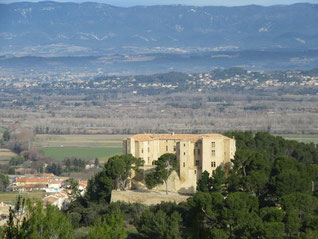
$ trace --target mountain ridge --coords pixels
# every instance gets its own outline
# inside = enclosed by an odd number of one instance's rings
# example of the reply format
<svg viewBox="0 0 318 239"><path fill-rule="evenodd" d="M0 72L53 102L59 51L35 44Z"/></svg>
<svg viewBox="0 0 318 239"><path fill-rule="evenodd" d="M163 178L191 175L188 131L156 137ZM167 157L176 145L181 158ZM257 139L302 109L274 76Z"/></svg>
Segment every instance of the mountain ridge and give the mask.
<svg viewBox="0 0 318 239"><path fill-rule="evenodd" d="M209 6L205 7L197 6L170 5L119 7L106 4L89 2L81 3L63 3L50 1L36 3L28 2L5 4L0 4L0 50L7 55L39 55L44 52L51 52L53 56L55 50L59 49L58 57L64 50L64 55L87 55L125 53L132 51L139 52L146 49L149 53L156 50L165 52L171 48L179 48L174 51L191 51L191 49L210 48L229 48L242 50L301 49L318 49L318 30L315 26L318 21L318 4L306 3L301 3L289 5L278 5L266 7L255 5L229 7L219 6Z"/></svg>

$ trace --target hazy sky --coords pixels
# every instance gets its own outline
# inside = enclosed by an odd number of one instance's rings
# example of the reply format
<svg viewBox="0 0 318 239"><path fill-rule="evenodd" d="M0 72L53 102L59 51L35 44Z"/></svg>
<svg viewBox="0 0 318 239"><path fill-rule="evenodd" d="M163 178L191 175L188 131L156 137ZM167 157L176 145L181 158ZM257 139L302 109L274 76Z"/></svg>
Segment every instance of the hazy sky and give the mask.
<svg viewBox="0 0 318 239"><path fill-rule="evenodd" d="M290 4L302 2L318 3L318 0L254 0L256 1L248 0L93 0L95 1L89 0L54 0L57 2L99 2L113 5L118 6L124 6L147 5L164 5L173 4L194 5L201 6L205 5L209 5L236 6L254 4L267 6L271 5L284 4ZM27 1L32 2L38 2L38 0L0 0L0 3L7 3Z"/></svg>

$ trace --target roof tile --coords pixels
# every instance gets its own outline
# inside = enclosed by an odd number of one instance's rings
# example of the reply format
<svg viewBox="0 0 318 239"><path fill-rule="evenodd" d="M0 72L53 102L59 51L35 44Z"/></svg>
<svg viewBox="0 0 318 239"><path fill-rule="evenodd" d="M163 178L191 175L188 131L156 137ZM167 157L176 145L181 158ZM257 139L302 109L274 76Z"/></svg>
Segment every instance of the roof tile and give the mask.
<svg viewBox="0 0 318 239"><path fill-rule="evenodd" d="M157 139L166 140L187 140L196 141L205 137L210 137L227 138L227 137L220 134L139 134L129 137L132 138L136 141L148 141Z"/></svg>

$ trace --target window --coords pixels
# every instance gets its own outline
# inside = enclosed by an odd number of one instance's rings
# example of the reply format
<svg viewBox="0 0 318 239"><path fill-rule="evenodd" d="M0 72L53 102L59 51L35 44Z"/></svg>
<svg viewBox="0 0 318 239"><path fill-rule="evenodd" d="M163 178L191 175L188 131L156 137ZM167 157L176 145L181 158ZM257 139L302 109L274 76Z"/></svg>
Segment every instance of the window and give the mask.
<svg viewBox="0 0 318 239"><path fill-rule="evenodd" d="M186 154L184 151L184 156Z"/></svg>
<svg viewBox="0 0 318 239"><path fill-rule="evenodd" d="M176 146L174 146L174 151L176 151Z"/></svg>
<svg viewBox="0 0 318 239"><path fill-rule="evenodd" d="M168 142L168 140L165 141Z"/></svg>
<svg viewBox="0 0 318 239"><path fill-rule="evenodd" d="M143 149L141 149L141 153L143 153Z"/></svg>
<svg viewBox="0 0 318 239"><path fill-rule="evenodd" d="M196 149L194 149L194 156L196 153Z"/></svg>
<svg viewBox="0 0 318 239"><path fill-rule="evenodd" d="M198 155L200 155L200 149L198 149Z"/></svg>
<svg viewBox="0 0 318 239"><path fill-rule="evenodd" d="M212 148L215 148L215 142L212 142L211 144Z"/></svg>
<svg viewBox="0 0 318 239"><path fill-rule="evenodd" d="M195 169L194 171L195 175L197 172Z"/></svg>
<svg viewBox="0 0 318 239"><path fill-rule="evenodd" d="M183 164L183 167L185 167L185 161Z"/></svg>
<svg viewBox="0 0 318 239"><path fill-rule="evenodd" d="M198 147L198 143L195 143L195 147Z"/></svg>
<svg viewBox="0 0 318 239"><path fill-rule="evenodd" d="M150 157L148 157L148 164L150 161Z"/></svg>
<svg viewBox="0 0 318 239"><path fill-rule="evenodd" d="M166 151L168 151L168 146L166 146Z"/></svg>
<svg viewBox="0 0 318 239"><path fill-rule="evenodd" d="M212 150L211 153L212 156L215 156L215 150Z"/></svg>
<svg viewBox="0 0 318 239"><path fill-rule="evenodd" d="M148 146L148 152L150 152L150 148Z"/></svg>
<svg viewBox="0 0 318 239"><path fill-rule="evenodd" d="M211 162L211 167L215 168L216 166L216 162Z"/></svg>
<svg viewBox="0 0 318 239"><path fill-rule="evenodd" d="M195 162L195 166L199 166L199 160L196 160Z"/></svg>
<svg viewBox="0 0 318 239"><path fill-rule="evenodd" d="M184 143L184 148L186 146Z"/></svg>

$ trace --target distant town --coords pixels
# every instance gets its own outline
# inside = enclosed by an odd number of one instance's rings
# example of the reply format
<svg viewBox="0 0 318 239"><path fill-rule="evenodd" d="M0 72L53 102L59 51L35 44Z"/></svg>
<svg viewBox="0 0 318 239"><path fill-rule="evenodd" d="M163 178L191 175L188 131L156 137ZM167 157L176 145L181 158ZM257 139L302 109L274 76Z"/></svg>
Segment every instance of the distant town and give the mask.
<svg viewBox="0 0 318 239"><path fill-rule="evenodd" d="M0 79L0 127L6 128L17 120L25 126L34 129L38 134L49 133L89 133L124 134L150 132L169 132L173 130L180 133L193 133L222 132L230 130L255 130L268 131L272 133L317 133L317 115L318 109L316 104L318 96L318 70L296 71L252 71L236 67L223 70L215 70L210 72L194 73L182 73L174 72L149 75L104 75L100 72L94 73L70 73L35 72L26 74L3 74Z"/></svg>
<svg viewBox="0 0 318 239"><path fill-rule="evenodd" d="M150 91L171 90L179 91L182 90L196 90L200 92L215 89L226 89L226 88L246 90L269 90L275 88L281 88L285 91L291 90L295 87L300 90L299 94L302 92L308 94L316 94L318 85L318 70L302 71L276 71L270 72L245 70L241 68L231 68L227 70L216 70L211 72L188 74L175 72L151 75L123 76L100 76L100 73L71 73L73 72L57 73L49 72L45 74L13 75L0 76L0 85L2 93L14 93L14 90L18 91L22 89L32 92L37 91L41 91L50 89L57 93L61 90L84 90L101 89L107 92L122 92L136 94L144 94ZM312 91L307 90L312 87ZM286 87L292 89L285 89Z"/></svg>

